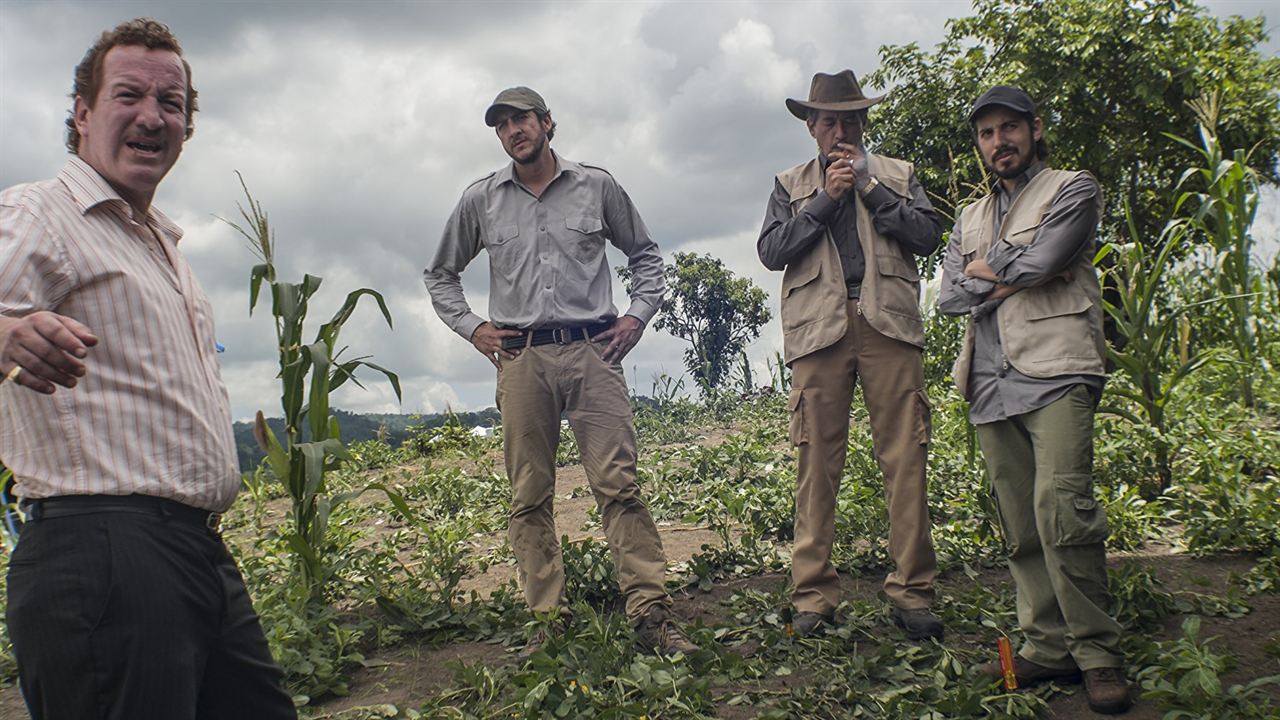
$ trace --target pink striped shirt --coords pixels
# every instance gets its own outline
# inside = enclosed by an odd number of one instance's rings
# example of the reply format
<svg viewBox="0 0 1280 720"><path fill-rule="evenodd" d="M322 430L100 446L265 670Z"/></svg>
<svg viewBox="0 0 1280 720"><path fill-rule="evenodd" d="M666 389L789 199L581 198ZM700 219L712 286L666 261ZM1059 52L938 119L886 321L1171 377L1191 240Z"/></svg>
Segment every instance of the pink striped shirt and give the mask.
<svg viewBox="0 0 1280 720"><path fill-rule="evenodd" d="M240 486L229 401L217 362L212 307L176 246L183 231L153 206L139 224L131 207L87 164L73 155L56 179L14 186L0 193L0 315L17 318L43 309L74 318L88 326L101 342L89 351L86 374L73 389L60 388L49 397L12 383L0 384L0 461L15 472L17 494L27 499L76 494L143 494L163 497L217 512L230 506Z"/></svg>

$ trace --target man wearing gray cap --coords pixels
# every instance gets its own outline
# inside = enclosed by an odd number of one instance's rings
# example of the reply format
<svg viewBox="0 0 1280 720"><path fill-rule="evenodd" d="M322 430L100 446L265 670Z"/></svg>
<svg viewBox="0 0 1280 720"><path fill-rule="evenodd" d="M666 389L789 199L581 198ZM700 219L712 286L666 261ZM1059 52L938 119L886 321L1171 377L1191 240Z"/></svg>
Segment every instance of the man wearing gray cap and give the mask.
<svg viewBox="0 0 1280 720"><path fill-rule="evenodd" d="M1122 670L1121 627L1110 615L1104 544L1108 531L1105 509L1094 497L1092 470L1093 413L1105 381L1105 353L1100 286L1092 261L1102 193L1089 172L1048 169L1043 162L1049 152L1033 102L1022 89L997 85L978 98L969 115L982 159L998 179L991 194L965 208L957 219L944 258L940 311L969 317L969 322L953 376L970 409L993 486L1017 592L1017 613L1025 640L1013 665L1020 686L1050 680L1079 680L1082 669L1090 708L1101 713L1122 713L1132 705ZM998 662L985 667L993 678L1002 675Z"/></svg>
<svg viewBox="0 0 1280 720"><path fill-rule="evenodd" d="M533 612L548 612L563 606L565 577L553 516L556 454L562 413L572 427L610 546L628 615L640 645L663 653L697 651L671 617L671 600L664 588L665 558L656 526L640 496L636 478L636 443L628 392L620 365L660 306L666 289L659 249L625 191L606 170L560 157L549 147L557 127L541 95L524 86L502 90L484 114L513 162L469 186L449 219L436 254L423 276L437 313L448 326L468 341L497 368L497 403L502 416L506 467L513 489L509 536L518 566L518 579ZM458 276L483 247L490 255L489 321L472 312ZM626 254L633 280L630 307L620 317L612 301L611 272L605 253L606 240ZM541 630L525 649L534 652L547 641Z"/></svg>
<svg viewBox="0 0 1280 720"><path fill-rule="evenodd" d="M938 246L942 227L910 163L866 152L861 142L868 108L884 99L864 96L851 70L814 76L808 101L787 99L788 110L806 124L819 149L817 157L777 175L757 247L760 260L770 270L783 270L781 309L785 362L792 368L790 439L798 448L795 537L792 561L794 632L805 637L831 622L840 597L837 573L831 561L836 500L844 470L854 384L861 378L877 460L883 473L889 521L888 552L895 566L884 582L892 619L913 639L942 638L943 624L930 610L936 566L927 507L925 471L931 412L924 388L922 357L924 333L918 305L919 281L915 257L930 255Z"/></svg>

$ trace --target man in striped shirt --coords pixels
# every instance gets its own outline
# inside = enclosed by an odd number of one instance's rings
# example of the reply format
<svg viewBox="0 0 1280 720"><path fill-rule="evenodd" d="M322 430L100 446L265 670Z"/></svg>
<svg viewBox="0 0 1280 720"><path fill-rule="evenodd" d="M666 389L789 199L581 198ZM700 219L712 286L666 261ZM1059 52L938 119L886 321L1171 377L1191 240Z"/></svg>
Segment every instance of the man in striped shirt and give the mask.
<svg viewBox="0 0 1280 720"><path fill-rule="evenodd" d="M216 363L212 308L177 246L183 231L151 205L156 188L176 161L193 128L196 99L189 68L167 26L139 18L104 33L76 68L73 113L67 120L69 159L55 179L11 187L0 194L0 452L0 462L13 470L28 519L9 567L7 620L18 663L21 687L33 718L296 718L243 583L218 533L219 514L230 506L240 485L227 394Z"/></svg>

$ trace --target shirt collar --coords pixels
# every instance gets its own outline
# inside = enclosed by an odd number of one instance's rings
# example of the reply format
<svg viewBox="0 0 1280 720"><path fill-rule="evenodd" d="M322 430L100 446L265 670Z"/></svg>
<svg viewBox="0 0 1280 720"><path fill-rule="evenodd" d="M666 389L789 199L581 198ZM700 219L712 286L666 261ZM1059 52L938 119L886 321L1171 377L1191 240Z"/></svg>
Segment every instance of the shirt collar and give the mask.
<svg viewBox="0 0 1280 720"><path fill-rule="evenodd" d="M556 161L557 168L551 180L552 184L563 173L580 174L584 172L581 165L558 155L555 151L551 150L553 156ZM495 175L494 180L498 185L508 182L516 183L515 166L514 160L498 170Z"/></svg>
<svg viewBox="0 0 1280 720"><path fill-rule="evenodd" d="M78 209L83 216L101 204L110 203L118 206L128 217L132 217L133 209L106 180L90 165L77 155L71 155L59 173L59 179L68 189ZM152 205L147 212L146 223L161 231L175 244L183 237L183 230L175 223Z"/></svg>

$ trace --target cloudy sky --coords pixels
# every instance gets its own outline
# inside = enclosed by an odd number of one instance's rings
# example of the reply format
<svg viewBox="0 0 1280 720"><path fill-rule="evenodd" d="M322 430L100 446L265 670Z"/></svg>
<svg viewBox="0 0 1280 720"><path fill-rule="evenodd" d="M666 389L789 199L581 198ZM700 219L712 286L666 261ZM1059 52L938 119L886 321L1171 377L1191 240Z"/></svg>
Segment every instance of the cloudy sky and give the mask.
<svg viewBox="0 0 1280 720"><path fill-rule="evenodd" d="M521 83L541 91L560 125L554 145L563 156L604 165L627 189L667 257L676 250L712 253L768 291L775 309L780 276L762 269L753 249L774 173L810 156L815 148L803 125L784 110L784 97L805 97L812 73L850 67L861 76L877 66L877 46L913 42L929 47L943 38L945 19L969 14L969 3L938 0L842 3L766 2L415 2L322 0L129 2L0 0L0 187L53 176L65 160L63 130L73 67L99 32L125 19L148 14L170 25L184 46L201 99L194 135L154 202L187 230L182 246L216 308L224 374L237 418L280 412L269 305L248 316L246 279L255 258L222 218L238 218L238 170L271 215L282 276L296 280L304 271L325 279L312 316L326 319L349 290L367 286L385 294L396 325L386 331L371 304L359 311L342 336L346 345L401 374L403 404L372 374L367 390L342 389L338 405L363 412L431 412L493 405L493 368L435 317L420 278L448 214L467 185L508 160L481 115L499 89ZM656 373L683 374L681 341L651 330L625 362L628 378L646 394ZM472 306L485 315L488 262L482 253L463 277ZM776 319L750 351L759 374L782 342ZM1214 14L1277 15L1266 1L1208 2ZM1273 193L1261 219L1274 233L1277 202Z"/></svg>

